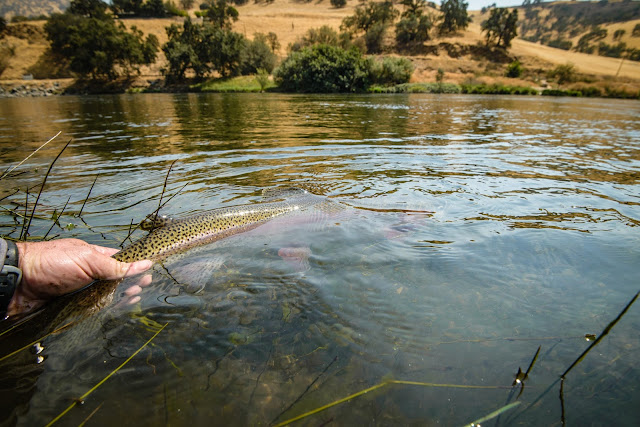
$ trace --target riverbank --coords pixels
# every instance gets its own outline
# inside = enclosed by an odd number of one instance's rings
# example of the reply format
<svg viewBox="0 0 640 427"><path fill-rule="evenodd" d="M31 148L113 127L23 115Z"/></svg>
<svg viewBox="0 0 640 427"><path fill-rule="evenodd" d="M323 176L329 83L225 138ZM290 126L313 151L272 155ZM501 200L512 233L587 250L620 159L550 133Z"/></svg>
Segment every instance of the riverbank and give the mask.
<svg viewBox="0 0 640 427"><path fill-rule="evenodd" d="M33 97L42 97L62 95L120 94L127 93L227 93L280 92L279 87L271 79L265 87L261 87L255 76L243 76L172 85L166 85L163 79L149 76L104 83L69 79L31 80L10 80L0 81L0 98ZM499 82L471 81L462 84L454 83L418 82L391 86L371 86L367 93L423 93L448 94L519 95L532 95L640 99L640 90L636 84L576 84L566 88L534 87L526 85L512 85Z"/></svg>

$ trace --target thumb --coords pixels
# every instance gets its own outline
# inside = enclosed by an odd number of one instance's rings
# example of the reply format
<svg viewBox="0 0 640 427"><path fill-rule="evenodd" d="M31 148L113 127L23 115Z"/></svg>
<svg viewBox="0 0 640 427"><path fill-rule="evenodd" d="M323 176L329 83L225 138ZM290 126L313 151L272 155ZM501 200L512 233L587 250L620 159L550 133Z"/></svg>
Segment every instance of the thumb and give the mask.
<svg viewBox="0 0 640 427"><path fill-rule="evenodd" d="M136 275L145 271L152 267L153 262L149 260L138 261L131 263L121 262L109 257L104 257L105 262L95 265L95 272L94 279L111 280L116 280Z"/></svg>

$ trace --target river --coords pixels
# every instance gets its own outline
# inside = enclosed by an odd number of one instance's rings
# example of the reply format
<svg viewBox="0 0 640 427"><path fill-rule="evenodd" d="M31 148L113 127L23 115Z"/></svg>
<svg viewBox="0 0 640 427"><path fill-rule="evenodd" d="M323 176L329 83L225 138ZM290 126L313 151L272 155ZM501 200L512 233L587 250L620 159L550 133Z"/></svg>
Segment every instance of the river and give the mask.
<svg viewBox="0 0 640 427"><path fill-rule="evenodd" d="M30 239L73 237L113 248L125 242L130 229L163 203L162 213L178 217L231 205L260 203L265 187L296 186L327 198L341 208L282 220L187 253L170 264L157 264L139 302L128 304L124 292L136 279L121 282L108 306L88 320L49 334L0 335L0 425L42 425L51 421L82 395L84 403L63 414L60 423L175 425L273 425L304 415L295 425L464 425L517 401L492 421L500 425L636 425L639 416L640 305L632 305L603 338L599 336L640 290L640 102L622 100L446 95L139 94L135 95L0 99L0 155L5 169L18 164L59 131L60 135L0 181L2 195L1 234L17 239L49 165L68 140L72 141L51 170L29 229ZM559 380L597 336L597 345ZM512 386L519 369L529 371L523 385Z"/></svg>

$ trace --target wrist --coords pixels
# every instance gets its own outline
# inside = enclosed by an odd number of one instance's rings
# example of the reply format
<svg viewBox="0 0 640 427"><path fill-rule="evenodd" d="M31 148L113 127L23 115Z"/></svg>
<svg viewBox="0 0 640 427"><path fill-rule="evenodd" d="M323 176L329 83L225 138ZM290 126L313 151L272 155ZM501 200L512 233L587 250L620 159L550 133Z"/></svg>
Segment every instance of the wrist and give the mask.
<svg viewBox="0 0 640 427"><path fill-rule="evenodd" d="M22 278L22 272L19 267L19 250L17 246L14 242L0 238L0 256L2 263L0 275L0 318L4 318L9 310L10 303L13 299Z"/></svg>

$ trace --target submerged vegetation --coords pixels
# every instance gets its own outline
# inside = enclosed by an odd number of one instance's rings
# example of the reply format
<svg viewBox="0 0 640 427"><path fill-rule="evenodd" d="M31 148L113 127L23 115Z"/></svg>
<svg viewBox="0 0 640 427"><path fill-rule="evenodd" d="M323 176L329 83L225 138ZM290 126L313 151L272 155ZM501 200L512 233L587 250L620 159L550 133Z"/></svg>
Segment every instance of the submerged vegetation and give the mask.
<svg viewBox="0 0 640 427"><path fill-rule="evenodd" d="M479 413L468 413L469 425L475 425L502 416L507 417L502 422L508 426L535 408L539 401L551 391L559 397L557 402L559 416L563 422L568 412L565 407L565 382L582 379L593 375L596 370L608 370L619 359L619 355L609 362L600 355L596 359L591 353L614 329L634 304L640 293L636 292L614 318L609 315L609 321L599 334L588 333L581 337L531 337L527 336L511 337L482 337L466 340L467 345L477 344L477 348L485 345L491 341L519 341L525 345L533 340L546 342L537 346L532 346L526 359L513 360L513 371L509 371L502 379L503 384L496 384L499 380L476 383L467 380L437 381L416 379L417 375L428 377L423 371L409 370L411 380L393 378L388 376L377 379L372 383L365 383L371 378L365 378L360 367L351 370L347 369L344 360L341 360L342 365L338 367L338 356L331 355L328 361L319 356L309 363L305 364L304 357L295 352L291 353L292 344L288 337L281 339L285 325L290 324L289 316L294 316L292 308L283 305L281 312L284 320L277 318L277 338L267 334L267 339L271 346L265 365L275 366L274 370L284 370L288 367L296 368L287 371L288 381L279 383L285 388L293 390L288 403L274 406L278 411L270 411L278 414L268 424L282 426L289 425L295 421L317 416L317 421L327 421L320 415L333 408L343 405L354 405L360 400L372 399L378 412L390 417L395 416L393 402L388 407L380 396L392 395L392 388L414 388L442 390L455 390L471 392L475 390L482 391L491 390L497 395L490 397L495 400L494 410L486 409ZM64 417L71 417L72 411L81 412L76 408L99 388L117 374L125 376L136 376L141 373L136 369L153 369L154 374L148 377L155 377L157 363L159 376L163 373L162 369L170 365L179 373L175 375L182 377L182 371L171 359L180 355L182 349L167 339L161 342L164 336L172 334L171 328L177 329L179 322L172 319L159 322L132 308L133 313L127 321L130 325L140 322L140 329L134 331L132 336L140 342L135 348L130 346L123 349L126 354L116 357L118 365L104 366L106 375L99 377L88 375L87 365L82 364L73 368L90 378L75 400L63 396L53 396L65 404L59 408L66 408L58 413L51 413L51 425ZM79 331L77 320L48 332L39 331L39 335L26 344L15 337L20 336L22 323L15 329L4 329L0 334L3 343L0 361L12 376L18 370L25 367L30 369L33 362L20 359L21 355L31 355L35 344L47 341L47 357L54 358L64 351L60 346L51 345ZM211 363L215 365L215 371L233 370L236 366L230 361L235 361L238 365L248 363L251 367L252 357L256 354L264 355L264 352L251 351L241 352L258 340L262 331L255 331L249 335L231 331L228 338L228 348L223 352L217 353ZM16 228L22 220L20 240L36 237L28 234L34 217L38 217L40 221L45 222L51 207L41 208L38 204L48 178L57 160L64 153L69 141L50 164L30 213L26 213L29 206L25 203L25 214L18 212L19 206L10 204L11 209L5 209L5 215L12 217L17 223L10 226ZM571 354L571 358L559 365L563 359L551 351L562 341L577 338L590 342L584 350L580 349ZM45 143L21 162L7 170L0 179L19 179L22 170L17 170L42 148L52 141L55 137ZM543 389L539 380L545 376L540 373L541 364L545 370L558 371L557 378ZM273 378L261 377L261 372L255 381L254 390L260 385L272 385L277 383ZM207 376L207 388L222 388L228 384L217 378L211 384L209 380L213 373ZM521 398L528 384L538 380L536 387L532 387L533 396L525 400ZM146 356L146 360L142 361L143 357L137 357L153 341L157 346L155 352L149 352ZM317 390L329 390L331 398L323 401L326 395L314 394L312 399L306 401L302 400ZM358 385L355 392L343 386L347 381L348 375L353 375L358 378L349 386ZM592 365L584 372L579 372L578 366L590 357ZM167 383L158 388L157 397L167 397ZM95 179L79 212L75 217L80 217L85 204L89 198L95 183ZM270 297L264 303L279 307L277 298ZM60 215L54 215L52 228L65 211L66 205L61 208ZM341 358L347 359L342 351L334 345L330 350L339 352ZM206 372L206 362L196 368L198 372ZM326 378L339 378L338 386L327 381ZM106 323L100 334L107 333L112 324ZM397 364L402 363L400 350L394 357ZM510 377L514 379L510 386L504 383L504 377ZM159 208L167 184L168 172L160 199ZM330 335L326 330L322 337L324 343ZM295 338L305 341L307 335L301 334ZM30 372L27 381L39 377ZM294 378L298 381L296 389L290 385ZM239 287L238 283L233 283L232 288L236 292ZM312 349L311 353L326 349L327 347ZM576 396L574 388L573 393L567 393L568 398ZM136 356L140 363L137 367L133 361ZM269 388L269 392L276 396L276 400L279 396ZM163 313L156 310L157 317L161 317ZM178 336L185 336L178 328ZM431 342L432 346L445 343ZM373 391L377 391L375 398L371 397ZM215 328L207 324L207 330ZM26 189L27 201L30 190ZM241 404L246 411L244 399ZM250 404L253 397L253 391L249 400ZM203 400L194 399L197 404ZM480 363L490 363L489 359ZM195 357L189 354L186 359ZM604 384L609 389L611 384ZM595 390L588 390L591 395ZM307 332L314 330L311 326ZM97 360L89 358L88 362ZM313 323L314 329L319 327ZM83 418L86 414L79 413ZM49 413L44 409L44 415ZM35 211L42 208L42 212ZM229 382L237 380L232 378ZM160 365L165 360L164 366ZM126 365L128 369L123 370ZM247 405L253 409L251 404Z"/></svg>

